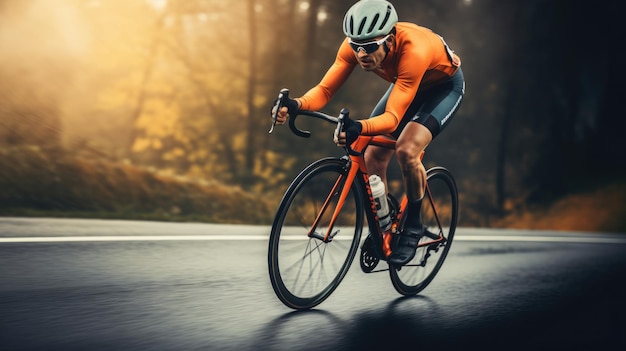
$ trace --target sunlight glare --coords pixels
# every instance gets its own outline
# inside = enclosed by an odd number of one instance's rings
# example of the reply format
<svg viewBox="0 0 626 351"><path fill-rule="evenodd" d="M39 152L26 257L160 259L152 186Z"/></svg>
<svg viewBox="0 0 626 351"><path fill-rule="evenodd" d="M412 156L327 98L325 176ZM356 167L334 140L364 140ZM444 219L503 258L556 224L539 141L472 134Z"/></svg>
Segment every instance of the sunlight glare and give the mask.
<svg viewBox="0 0 626 351"><path fill-rule="evenodd" d="M322 10L318 13L317 18L318 22L323 22L327 20L328 18L328 13L323 10Z"/></svg>
<svg viewBox="0 0 626 351"><path fill-rule="evenodd" d="M147 0L149 4L157 10L163 10L167 5L167 0Z"/></svg>

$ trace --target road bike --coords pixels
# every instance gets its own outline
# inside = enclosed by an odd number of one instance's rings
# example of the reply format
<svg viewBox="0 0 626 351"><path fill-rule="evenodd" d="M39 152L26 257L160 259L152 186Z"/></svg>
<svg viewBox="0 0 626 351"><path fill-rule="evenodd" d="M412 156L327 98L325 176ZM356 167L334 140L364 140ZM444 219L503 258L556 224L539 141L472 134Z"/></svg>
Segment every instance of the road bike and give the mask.
<svg viewBox="0 0 626 351"><path fill-rule="evenodd" d="M375 269L381 261L388 262L383 247L386 235L391 235L391 248L395 243L403 227L405 209L409 201L404 193L399 201L389 193L388 198L392 222L390 234L385 234L380 227L377 214L377 206L373 198L363 154L368 145L374 145L394 149L396 140L384 135L374 136L361 135L350 145L345 145L345 156L323 158L312 163L299 173L285 192L276 212L269 237L268 260L269 275L273 289L280 301L289 307L298 310L310 309L320 304L332 294L346 275L360 247L360 266L364 273L388 271L393 286L398 293L407 296L416 295L429 285L439 271L451 247L458 219L458 196L456 184L451 172L442 167L434 167L427 170L427 181L421 211L421 217L426 229L419 242L415 257L407 265L397 266L388 264L386 269ZM293 133L302 137L310 137L311 132L298 129L294 122L299 115L318 118L337 125L337 131L341 131L345 120L349 117L349 111L344 108L337 117L314 111L298 111L298 116L289 117L289 126ZM277 111L287 101L289 90L282 89L273 112L270 134L275 129ZM361 243L364 225L370 233Z"/></svg>

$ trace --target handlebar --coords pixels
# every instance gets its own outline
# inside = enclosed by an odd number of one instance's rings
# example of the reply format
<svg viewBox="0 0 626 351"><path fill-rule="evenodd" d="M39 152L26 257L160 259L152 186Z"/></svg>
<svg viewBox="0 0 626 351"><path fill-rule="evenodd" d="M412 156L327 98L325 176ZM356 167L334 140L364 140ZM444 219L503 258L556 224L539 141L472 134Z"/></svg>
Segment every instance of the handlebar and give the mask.
<svg viewBox="0 0 626 351"><path fill-rule="evenodd" d="M295 119L300 115L305 115L321 119L334 124L338 124L338 127L343 127L343 116L348 114L348 110L343 108L339 117L332 116L321 112L304 110L298 111L298 114L289 118L289 126L293 133L300 137L309 138L312 132L299 129L295 124ZM276 124L278 110L287 104L285 103L289 97L289 89L282 89L279 94L275 105L272 109L272 124L269 133L272 133ZM342 123L339 126L340 118Z"/></svg>
<svg viewBox="0 0 626 351"><path fill-rule="evenodd" d="M299 129L295 124L296 118L301 115L304 115L320 119L337 125L336 132L337 133L343 130L344 123L345 119L349 118L349 110L345 108L342 108L338 117L332 116L318 111L300 110L298 112L295 116L290 116L289 121L289 126L292 132L298 136L308 138L311 136L311 132L309 131ZM276 124L278 110L286 104L287 99L289 99L289 89L282 89L279 94L275 105L272 109L272 124L269 133L272 133ZM345 147L348 153L356 156L361 155L361 153L354 151L348 144Z"/></svg>

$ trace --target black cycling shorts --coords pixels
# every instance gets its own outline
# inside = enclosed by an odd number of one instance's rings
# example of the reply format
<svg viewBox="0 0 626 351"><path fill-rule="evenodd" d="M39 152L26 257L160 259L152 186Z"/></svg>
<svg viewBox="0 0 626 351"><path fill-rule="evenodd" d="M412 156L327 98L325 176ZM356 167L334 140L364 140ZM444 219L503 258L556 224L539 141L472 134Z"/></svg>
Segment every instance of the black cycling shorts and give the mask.
<svg viewBox="0 0 626 351"><path fill-rule="evenodd" d="M406 124L411 121L419 123L425 126L431 132L433 139L448 125L459 108L465 92L465 83L463 74L460 67L455 74L447 81L423 91L419 90L400 123L397 129L390 134L396 138L399 136ZM392 84L375 107L370 117L377 116L384 113L386 104L394 85Z"/></svg>

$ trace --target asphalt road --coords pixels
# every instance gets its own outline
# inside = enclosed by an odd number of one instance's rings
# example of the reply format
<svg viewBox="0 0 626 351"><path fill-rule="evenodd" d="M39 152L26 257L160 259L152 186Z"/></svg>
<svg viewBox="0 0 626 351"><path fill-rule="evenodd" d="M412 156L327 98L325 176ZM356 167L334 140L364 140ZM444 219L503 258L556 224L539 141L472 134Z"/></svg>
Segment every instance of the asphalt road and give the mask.
<svg viewBox="0 0 626 351"><path fill-rule="evenodd" d="M375 350L516 349L626 350L626 234L570 233L495 230L460 228L447 260L434 282L417 297L403 298L393 289L387 273L362 274L357 262L334 294L314 310L296 313L280 303L273 293L267 271L267 227L122 221L0 218L0 350Z"/></svg>

